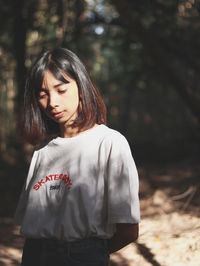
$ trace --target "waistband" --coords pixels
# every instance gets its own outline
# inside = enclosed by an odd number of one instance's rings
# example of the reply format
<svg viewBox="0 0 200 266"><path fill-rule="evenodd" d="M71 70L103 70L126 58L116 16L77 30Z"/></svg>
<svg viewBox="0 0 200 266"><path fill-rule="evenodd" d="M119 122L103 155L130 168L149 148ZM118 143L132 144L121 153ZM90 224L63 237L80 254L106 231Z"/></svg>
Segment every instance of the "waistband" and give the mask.
<svg viewBox="0 0 200 266"><path fill-rule="evenodd" d="M37 244L40 245L48 247L49 246L60 246L71 247L75 247L79 248L88 246L105 245L107 246L107 239L102 239L95 237L90 237L92 238L87 238L74 241L69 241L56 239L40 238L30 238L26 239L26 241L31 242L37 245Z"/></svg>

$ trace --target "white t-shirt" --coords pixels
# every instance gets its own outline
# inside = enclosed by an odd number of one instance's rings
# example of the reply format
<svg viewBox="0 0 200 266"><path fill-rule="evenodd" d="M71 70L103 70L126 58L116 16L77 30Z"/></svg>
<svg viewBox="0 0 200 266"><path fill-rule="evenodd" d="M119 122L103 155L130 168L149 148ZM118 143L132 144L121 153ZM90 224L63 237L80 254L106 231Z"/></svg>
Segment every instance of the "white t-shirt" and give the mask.
<svg viewBox="0 0 200 266"><path fill-rule="evenodd" d="M140 219L138 192L138 176L135 164L127 141L123 135L116 131L111 129L104 125L98 125L98 126L72 138L62 138L58 137L52 140L46 145L35 151L31 162L27 179L21 194L15 217L15 222L21 225L21 234L27 237L42 238L53 238L71 241L90 237L109 238L113 236L116 223L138 223Z"/></svg>

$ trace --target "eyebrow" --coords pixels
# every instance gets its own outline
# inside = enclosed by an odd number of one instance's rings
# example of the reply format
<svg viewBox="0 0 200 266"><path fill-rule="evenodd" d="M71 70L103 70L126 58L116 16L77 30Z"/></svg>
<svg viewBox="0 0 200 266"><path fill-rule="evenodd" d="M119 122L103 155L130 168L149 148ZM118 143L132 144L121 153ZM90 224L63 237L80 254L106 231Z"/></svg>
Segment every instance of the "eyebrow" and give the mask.
<svg viewBox="0 0 200 266"><path fill-rule="evenodd" d="M57 84L52 87L56 88L64 84L67 84L63 82L61 82Z"/></svg>
<svg viewBox="0 0 200 266"><path fill-rule="evenodd" d="M67 83L61 82L53 86L53 88L56 88L65 84ZM47 91L47 89L45 88L41 88L40 91Z"/></svg>

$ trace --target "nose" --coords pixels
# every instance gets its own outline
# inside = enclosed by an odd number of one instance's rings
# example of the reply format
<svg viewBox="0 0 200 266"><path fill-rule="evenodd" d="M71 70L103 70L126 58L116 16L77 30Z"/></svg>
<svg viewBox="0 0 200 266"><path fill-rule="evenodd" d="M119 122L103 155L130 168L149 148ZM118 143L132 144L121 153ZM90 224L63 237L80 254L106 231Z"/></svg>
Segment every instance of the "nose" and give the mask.
<svg viewBox="0 0 200 266"><path fill-rule="evenodd" d="M58 102L58 98L56 94L57 93L51 92L49 95L48 102L48 106L53 109L54 108L59 106Z"/></svg>

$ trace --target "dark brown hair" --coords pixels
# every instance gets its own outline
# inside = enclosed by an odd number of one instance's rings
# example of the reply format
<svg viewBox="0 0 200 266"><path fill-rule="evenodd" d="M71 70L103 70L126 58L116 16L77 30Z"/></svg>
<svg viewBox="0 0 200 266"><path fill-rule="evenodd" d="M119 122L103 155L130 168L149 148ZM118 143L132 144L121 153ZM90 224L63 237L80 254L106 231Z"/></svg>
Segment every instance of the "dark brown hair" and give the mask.
<svg viewBox="0 0 200 266"><path fill-rule="evenodd" d="M37 144L53 135L58 135L60 131L57 123L47 117L40 108L38 102L38 93L41 88L45 72L48 70L55 76L55 78L65 83L69 82L64 78L63 73L76 81L79 91L79 95L81 106L78 117L73 121L73 127L77 127L81 131L91 128L95 123L100 124L106 124L106 108L102 98L98 90L92 81L85 67L78 57L70 50L63 48L57 48L51 51L47 51L41 54L29 70L26 81L23 106L20 122L22 131L23 139L33 144Z"/></svg>

